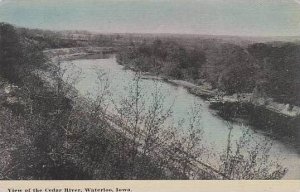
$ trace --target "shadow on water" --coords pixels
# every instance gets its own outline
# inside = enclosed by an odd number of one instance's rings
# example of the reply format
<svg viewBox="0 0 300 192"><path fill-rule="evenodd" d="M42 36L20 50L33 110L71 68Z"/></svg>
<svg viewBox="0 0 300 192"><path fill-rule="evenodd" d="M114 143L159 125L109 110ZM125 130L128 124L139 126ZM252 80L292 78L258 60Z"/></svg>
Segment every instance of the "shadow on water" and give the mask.
<svg viewBox="0 0 300 192"><path fill-rule="evenodd" d="M300 155L300 131L299 127L300 123L300 117L290 117L268 110L261 106L255 106L249 103L244 103L242 104L237 102L231 103L227 102L223 103L219 102L210 104L211 109L217 110L217 114L223 118L223 119L235 122L241 119L244 122L251 126L254 131L259 131L268 136L290 146L295 148Z"/></svg>

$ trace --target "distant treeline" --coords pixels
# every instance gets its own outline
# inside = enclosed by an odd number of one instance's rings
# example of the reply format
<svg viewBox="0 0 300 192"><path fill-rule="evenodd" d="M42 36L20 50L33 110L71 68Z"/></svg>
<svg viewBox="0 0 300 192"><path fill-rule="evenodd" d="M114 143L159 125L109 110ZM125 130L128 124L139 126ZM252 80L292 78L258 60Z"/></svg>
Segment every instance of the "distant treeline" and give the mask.
<svg viewBox="0 0 300 192"><path fill-rule="evenodd" d="M93 34L88 32L80 31L51 31L35 29L20 28L16 28L17 32L21 35L27 40L37 44L40 48L45 49L65 48L78 47L96 46L109 47L115 46L119 43L123 43L120 35L114 34L111 35L107 34Z"/></svg>
<svg viewBox="0 0 300 192"><path fill-rule="evenodd" d="M117 57L119 63L130 68L146 72L154 73L178 79L188 80L197 83L205 81L211 84L213 88L216 88L229 94L238 93L251 93L255 91L261 95L271 97L281 102L300 105L300 45L295 43L285 43L281 42L248 44L247 46L243 46L211 40L206 42L196 41L187 45L178 41L162 40L158 40L152 41L145 41L142 43L132 43L131 46L120 51Z"/></svg>

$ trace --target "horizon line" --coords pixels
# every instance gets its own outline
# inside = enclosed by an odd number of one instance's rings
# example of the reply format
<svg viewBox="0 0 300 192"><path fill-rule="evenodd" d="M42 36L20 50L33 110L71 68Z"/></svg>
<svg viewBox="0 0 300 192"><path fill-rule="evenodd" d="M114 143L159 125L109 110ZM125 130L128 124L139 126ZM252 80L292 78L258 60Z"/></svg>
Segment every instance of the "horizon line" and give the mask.
<svg viewBox="0 0 300 192"><path fill-rule="evenodd" d="M93 34L105 34L110 35L108 34L115 35L121 34L134 35L182 35L201 36L211 36L222 37L226 37L255 38L300 38L300 35L250 35L230 34L220 34L194 33L190 33L170 32L103 32L95 30L75 29L55 29L32 27L21 26L7 22L1 22L0 20L0 23L4 23L12 25L17 28L22 28L34 30L50 31L57 32L76 32L74 31L81 32L87 32Z"/></svg>

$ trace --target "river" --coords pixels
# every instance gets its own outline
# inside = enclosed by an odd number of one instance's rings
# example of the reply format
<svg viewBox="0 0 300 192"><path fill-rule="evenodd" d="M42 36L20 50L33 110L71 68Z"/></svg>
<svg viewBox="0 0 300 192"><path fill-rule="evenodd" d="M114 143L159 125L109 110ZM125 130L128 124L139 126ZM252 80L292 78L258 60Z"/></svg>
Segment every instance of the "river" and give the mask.
<svg viewBox="0 0 300 192"><path fill-rule="evenodd" d="M141 84L145 98L150 98L151 94L158 85L162 94L165 98L165 105L170 107L173 103L173 108L172 120L175 122L188 118L188 113L193 106L200 106L201 110L201 128L203 131L202 139L207 148L208 148L217 154L225 150L229 129L226 121L215 115L215 111L209 109L209 103L202 99L191 94L184 88L179 86L175 86L168 83L149 79L142 79ZM68 66L72 65L81 70L80 79L78 83L75 86L83 96L95 97L97 92L97 76L96 71L100 70L104 73L109 82L112 99L117 102L123 97L128 94L129 85L132 84L135 76L135 72L128 70L124 70L122 66L117 64L115 57L112 57L104 59L85 60L83 59L79 60L67 61L63 63L67 68L66 76L71 75L74 69ZM300 179L300 157L296 150L279 142L274 140L270 153L270 158L275 161L288 168L288 171L284 179ZM248 128L248 127L237 123L233 124L232 137L232 141L239 139ZM251 144L258 143L263 145L266 138L262 133L255 132L250 129L251 136ZM208 159L211 163L214 159Z"/></svg>

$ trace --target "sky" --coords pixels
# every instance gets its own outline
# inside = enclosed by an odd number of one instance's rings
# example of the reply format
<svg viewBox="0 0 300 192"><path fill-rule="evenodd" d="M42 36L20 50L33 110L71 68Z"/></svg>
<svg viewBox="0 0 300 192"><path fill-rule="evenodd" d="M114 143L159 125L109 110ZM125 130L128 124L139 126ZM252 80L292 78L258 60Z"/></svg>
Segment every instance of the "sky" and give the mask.
<svg viewBox="0 0 300 192"><path fill-rule="evenodd" d="M167 33L190 34L225 35L254 36L300 36L300 0L3 0L0 3L0 21L7 22L20 26L35 28L58 30L85 30L106 33Z"/></svg>

